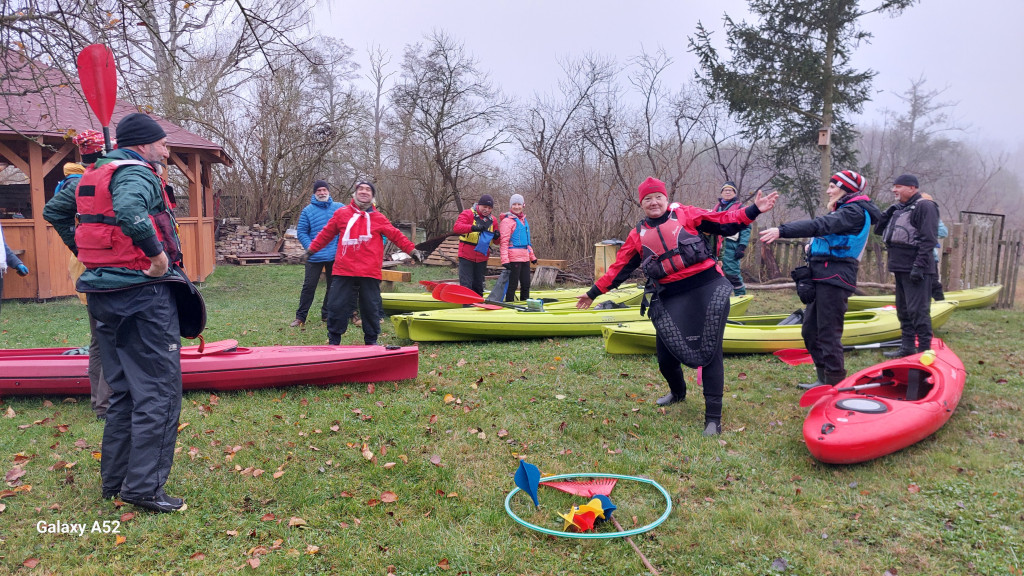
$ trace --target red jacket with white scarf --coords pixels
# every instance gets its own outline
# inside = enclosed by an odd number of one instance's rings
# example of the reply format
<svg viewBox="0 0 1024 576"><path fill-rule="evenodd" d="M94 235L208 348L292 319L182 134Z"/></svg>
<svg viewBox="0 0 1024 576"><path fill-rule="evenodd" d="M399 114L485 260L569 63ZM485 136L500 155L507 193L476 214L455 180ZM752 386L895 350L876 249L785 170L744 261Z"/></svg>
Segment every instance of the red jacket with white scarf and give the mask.
<svg viewBox="0 0 1024 576"><path fill-rule="evenodd" d="M397 229L384 215L372 208L368 211L359 210L353 202L337 210L328 222L311 243L308 252L315 253L327 245L335 237L339 237L338 246L331 275L381 279L384 248L384 243L381 238L385 237L392 241L404 252L411 253L415 248L414 244Z"/></svg>

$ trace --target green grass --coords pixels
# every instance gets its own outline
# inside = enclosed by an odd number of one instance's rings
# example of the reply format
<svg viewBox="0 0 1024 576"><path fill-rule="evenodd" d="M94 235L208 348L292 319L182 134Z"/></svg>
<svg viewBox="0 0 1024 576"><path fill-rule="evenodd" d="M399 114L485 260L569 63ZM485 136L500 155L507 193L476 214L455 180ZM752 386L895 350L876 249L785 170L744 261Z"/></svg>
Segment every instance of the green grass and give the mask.
<svg viewBox="0 0 1024 576"><path fill-rule="evenodd" d="M652 402L666 390L653 357L605 356L599 338L421 345L419 377L415 381L326 387L300 387L220 394L193 392L184 395L177 455L167 491L186 497L190 508L182 514L158 515L99 499L99 464L91 455L101 441L102 425L92 417L87 397L5 397L0 411L0 456L5 474L24 458L22 482L32 488L0 499L0 573L151 574L208 574L252 570L245 562L259 557L257 572L299 574L396 574L643 574L643 565L628 544L620 540L586 541L537 535L512 522L502 507L520 456L547 473L602 472L652 477L672 494L674 511L664 525L633 540L663 574L771 574L784 565L786 574L1019 574L1024 566L1024 391L1024 330L1020 311L959 311L939 333L962 358L970 374L963 400L950 422L935 435L897 454L856 466L830 466L813 461L802 442L798 382L811 374L810 366L792 368L768 356L727 356L724 434L718 439L702 438L703 402L688 370L689 400L660 411ZM208 341L232 337L244 345L323 344L327 329L315 319L303 331L286 327L294 315L302 273L299 266L221 267L202 287L209 309ZM5 302L0 320L0 348L87 345L85 309L74 299L43 303ZM649 488L622 482L613 493L623 527L644 524L661 514L659 495ZM531 522L555 529L574 498L543 490L541 512L517 498L515 511ZM38 521L87 523L120 520L120 535L87 532L84 536L38 534ZM757 292L750 314L787 312L799 306L793 294ZM877 350L848 353L848 369L855 370L879 361ZM452 277L451 270L415 268L415 279ZM382 344L407 344L396 339L385 321ZM398 495L395 503L373 503L387 490ZM342 343L361 343L361 332L352 328ZM304 527L288 527L291 518L302 518ZM58 460L74 466L49 471ZM373 462L362 457L363 446L374 454Z"/></svg>

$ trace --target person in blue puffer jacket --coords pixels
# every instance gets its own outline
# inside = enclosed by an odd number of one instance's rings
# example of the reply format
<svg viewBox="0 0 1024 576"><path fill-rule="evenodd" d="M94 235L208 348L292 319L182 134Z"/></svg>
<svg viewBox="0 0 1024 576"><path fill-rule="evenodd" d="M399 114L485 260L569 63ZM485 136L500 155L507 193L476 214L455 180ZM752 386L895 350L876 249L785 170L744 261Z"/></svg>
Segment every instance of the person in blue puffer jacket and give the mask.
<svg viewBox="0 0 1024 576"><path fill-rule="evenodd" d="M331 274L337 250L337 238L334 238L327 246L310 256L305 264L305 274L296 315L290 326L297 327L304 325L316 291L321 273L326 272L326 290L321 308L321 318L326 324L327 318L327 303L331 285ZM314 191L309 205L304 208L300 215L296 230L297 237L304 249L308 249L313 240L329 221L337 209L342 208L344 204L334 201L331 197L328 182L318 179L313 185Z"/></svg>

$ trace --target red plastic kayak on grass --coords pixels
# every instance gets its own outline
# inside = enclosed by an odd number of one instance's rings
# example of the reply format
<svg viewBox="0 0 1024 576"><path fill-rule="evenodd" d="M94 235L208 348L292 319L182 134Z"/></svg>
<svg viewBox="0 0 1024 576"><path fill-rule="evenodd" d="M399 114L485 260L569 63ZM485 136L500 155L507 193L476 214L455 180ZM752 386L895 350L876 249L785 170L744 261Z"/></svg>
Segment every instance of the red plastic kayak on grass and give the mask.
<svg viewBox="0 0 1024 576"><path fill-rule="evenodd" d="M234 340L207 343L201 352L198 346L183 347L181 353L183 389L223 391L263 388L292 385L323 385L347 382L372 382L411 379L418 375L418 347L352 346L298 346L238 347ZM69 394L89 394L88 355L63 355L72 348L5 350L0 356L0 395Z"/></svg>
<svg viewBox="0 0 1024 576"><path fill-rule="evenodd" d="M881 363L855 373L835 386L835 390L856 386L861 389L845 391L822 390L823 394L812 406L803 426L803 435L808 449L815 458L826 463L847 464L868 461L897 451L914 444L934 433L948 421L960 400L966 378L963 362L937 337L932 342L934 357L930 358L923 353ZM807 393L818 392L817 387Z"/></svg>

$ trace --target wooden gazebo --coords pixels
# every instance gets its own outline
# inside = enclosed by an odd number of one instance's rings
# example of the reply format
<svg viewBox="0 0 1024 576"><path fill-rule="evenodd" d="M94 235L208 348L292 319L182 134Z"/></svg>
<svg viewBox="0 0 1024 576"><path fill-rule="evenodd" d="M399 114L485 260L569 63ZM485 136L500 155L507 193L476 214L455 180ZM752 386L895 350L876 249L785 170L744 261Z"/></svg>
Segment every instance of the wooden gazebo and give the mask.
<svg viewBox="0 0 1024 576"><path fill-rule="evenodd" d="M0 220L7 245L23 252L20 256L32 273L24 278L13 274L5 276L3 298L45 299L75 294L68 268L69 253L56 232L42 217L44 205L52 196L57 183L63 178L63 163L81 160L77 148L69 140L76 132L88 129L102 129L81 95L69 85L51 82L52 89L19 96L0 97L0 160ZM169 165L176 167L187 180L188 216L178 215L185 267L193 281L201 281L211 274L215 267L214 232L214 203L210 172L214 164L232 165L232 160L221 147L154 115L166 132L171 153ZM24 73L31 67L43 75L57 72L22 61L14 65L19 67L11 74L10 65L2 61L5 89L18 82L18 76L25 76L25 82L37 82ZM136 106L118 100L112 119L111 134L120 118L139 110ZM177 189L176 194L181 204L185 191ZM7 88L6 94L17 92Z"/></svg>

